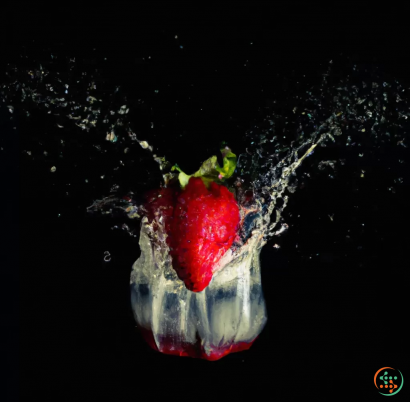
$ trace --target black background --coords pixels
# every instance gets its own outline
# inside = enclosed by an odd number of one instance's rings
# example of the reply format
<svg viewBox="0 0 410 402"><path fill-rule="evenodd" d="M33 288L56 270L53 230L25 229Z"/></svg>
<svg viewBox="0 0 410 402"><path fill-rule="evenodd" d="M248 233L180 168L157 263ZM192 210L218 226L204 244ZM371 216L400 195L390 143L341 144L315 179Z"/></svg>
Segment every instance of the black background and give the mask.
<svg viewBox="0 0 410 402"><path fill-rule="evenodd" d="M406 308L409 187L406 183L394 194L386 190L391 179L385 167L396 163L397 155L385 155L383 165L373 165L373 174L364 185L352 179L356 161L353 157L335 181L315 180L292 196L285 218L290 227L286 235L268 244L262 251L263 283L270 321L250 351L229 355L216 363L163 355L150 350L136 332L129 301L129 273L140 250L125 234L111 231L112 222L88 218L84 212L91 195L79 190L68 201L53 186L41 165L21 161L17 137L1 138L8 152L2 154L2 173L5 180L2 221L8 226L3 244L12 253L3 253L2 281L6 321L2 319L3 347L6 365L7 400L17 400L18 388L24 397L46 400L100 399L119 400L197 398L275 398L282 400L327 400L341 395L353 399L376 400L379 396L373 384L373 374L384 365L400 369L406 378ZM109 59L103 71L109 82L121 85L147 99L165 128L153 140L170 159L177 161L183 146L195 147L197 154L186 159L186 172L197 168L198 161L210 156L220 140L239 141L258 108L283 93L288 82L305 74L314 79L330 59L377 65L409 86L408 29L395 13L360 13L351 5L335 5L334 12L325 13L318 8L307 14L298 7L286 12L281 7L231 6L183 19L184 7L164 24L164 11L158 14L158 22L144 21L144 10L120 5L91 9L50 10L33 7L19 20L20 10L14 10L15 23L2 35L3 61L17 56L18 45L30 46L35 54L48 45L91 62L90 48ZM357 230L357 219L366 221L366 235L343 243L347 230ZM142 111L138 125L141 133L149 131L150 111ZM166 93L159 101L151 96L156 86ZM109 263L103 263L103 252L109 249L113 257ZM81 179L94 167L84 165L79 175ZM19 129L22 136L28 128L22 122ZM149 54L153 57L150 63L140 61ZM175 99L181 100L176 118ZM274 242L281 243L281 250L273 249ZM405 388L395 398L404 398ZM334 223L326 216L335 213ZM14 290L19 277L20 291ZM400 173L406 177L406 164ZM303 257L320 253L316 258ZM354 212L355 204L362 213ZM294 251L297 243L301 254Z"/></svg>

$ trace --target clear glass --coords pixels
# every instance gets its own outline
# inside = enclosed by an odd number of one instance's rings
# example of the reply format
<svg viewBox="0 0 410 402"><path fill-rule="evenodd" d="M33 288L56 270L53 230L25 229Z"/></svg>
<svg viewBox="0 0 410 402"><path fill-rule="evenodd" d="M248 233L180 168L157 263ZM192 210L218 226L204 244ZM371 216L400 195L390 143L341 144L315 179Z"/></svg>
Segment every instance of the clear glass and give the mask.
<svg viewBox="0 0 410 402"><path fill-rule="evenodd" d="M260 266L260 252L264 243L259 231L255 231L245 245L236 251L230 250L224 256L208 287L201 292L194 292L187 290L183 282L178 277L172 266L172 261L166 247L157 247L151 240L149 226L145 217L141 223L140 241L141 255L133 265L130 282L132 307L135 319L144 338L152 348L163 353L213 360L217 360L230 353L248 349L261 332L267 320L266 309L261 283Z"/></svg>

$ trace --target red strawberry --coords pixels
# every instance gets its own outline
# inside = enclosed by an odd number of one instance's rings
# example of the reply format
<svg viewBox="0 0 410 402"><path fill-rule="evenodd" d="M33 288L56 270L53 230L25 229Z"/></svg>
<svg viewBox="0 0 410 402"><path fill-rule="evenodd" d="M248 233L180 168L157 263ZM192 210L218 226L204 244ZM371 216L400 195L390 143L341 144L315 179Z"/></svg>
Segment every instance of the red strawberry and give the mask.
<svg viewBox="0 0 410 402"><path fill-rule="evenodd" d="M173 266L180 278L189 290L197 292L201 291L208 285L212 278L214 266L231 246L235 238L240 219L239 210L237 203L232 193L224 186L211 181L209 191L200 177L191 177L188 183L177 199L172 220L168 220L169 224L167 241L173 261Z"/></svg>

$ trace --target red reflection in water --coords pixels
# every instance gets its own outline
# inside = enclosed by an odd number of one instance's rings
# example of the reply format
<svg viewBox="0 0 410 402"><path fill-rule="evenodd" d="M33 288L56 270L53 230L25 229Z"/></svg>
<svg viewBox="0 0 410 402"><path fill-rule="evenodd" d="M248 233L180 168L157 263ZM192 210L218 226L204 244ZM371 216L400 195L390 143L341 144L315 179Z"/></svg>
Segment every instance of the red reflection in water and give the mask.
<svg viewBox="0 0 410 402"><path fill-rule="evenodd" d="M140 332L145 340L151 348L161 353L180 356L189 356L189 357L205 359L211 361L219 360L220 359L228 354L243 351L249 349L257 338L249 342L243 342L231 343L220 347L214 346L210 354L207 354L201 344L201 341L198 337L195 344L189 343L181 343L177 348L172 342L171 338L164 337L160 339L161 351L156 345L152 331L139 327Z"/></svg>

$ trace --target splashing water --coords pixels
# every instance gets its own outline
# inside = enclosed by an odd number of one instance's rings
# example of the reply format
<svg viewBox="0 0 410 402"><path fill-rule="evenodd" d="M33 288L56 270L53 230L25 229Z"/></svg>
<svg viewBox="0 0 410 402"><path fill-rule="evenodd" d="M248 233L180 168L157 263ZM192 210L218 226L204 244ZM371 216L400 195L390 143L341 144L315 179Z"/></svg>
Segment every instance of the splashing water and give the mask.
<svg viewBox="0 0 410 402"><path fill-rule="evenodd" d="M257 229L262 232L265 241L284 232L288 227L281 215L289 200L285 192L294 193L298 186L296 171L319 147L357 147L359 157L363 156L361 149L366 147L366 152L374 152L388 146L398 147L402 150L408 147L407 133L410 125L410 112L408 98L408 90L395 80L388 83L381 78L375 69L369 71L353 67L352 71L339 79L337 83L329 83L329 78L334 78L334 67L331 62L320 83L281 102L274 101L264 110L252 129L243 134L247 145L243 153L239 154L237 167L234 176L226 181L228 188L234 193L241 208L242 222L241 241L232 247L237 248L244 244L253 230ZM115 181L120 175L122 165L136 162L129 157L135 143L157 163L160 175L153 174L142 179L147 187L158 186L157 179L161 177L164 186L176 175L170 171L171 164L165 158L154 153L154 146L161 145L149 142L132 128L130 110L145 104L143 99L129 101L118 87L108 92L99 92L97 88L102 79L97 73L91 74L77 70L75 58L69 58L64 62L68 67L68 73L51 72L42 65L34 63L25 69L9 65L5 80L1 86L1 108L7 109L11 123L18 113L29 118L34 108L46 112L52 121L53 126L63 131L60 138L61 152L59 157L63 158L67 143L77 141L72 133L79 130L89 133L92 146L101 155L114 153L119 157L117 166L107 175L111 180L110 195L96 200L88 207L88 211L112 216L116 213L135 221L144 215L139 185L130 183L132 190L120 196L120 187ZM341 159L317 162L319 170L334 169L345 162ZM40 156L38 151L26 148L23 152L27 157L48 159L47 150ZM134 237L137 225L129 222L120 227ZM60 169L59 163L50 163L48 171L57 175ZM49 69L57 60L55 55ZM404 180L399 177L397 186Z"/></svg>
<svg viewBox="0 0 410 402"><path fill-rule="evenodd" d="M24 67L9 65L0 85L0 114L11 132L20 123L28 122L23 139L23 157L27 163L41 162L44 174L67 196L74 191L87 193L87 210L90 214L120 217L121 222L112 228L140 238L141 257L134 264L131 276L131 296L134 315L149 344L165 353L180 353L181 349L192 356L215 359L233 351L248 349L265 324L267 315L262 294L259 257L260 248L270 239L280 237L289 227L284 218L284 211L292 194L299 188L303 188L305 179L317 169L322 177L334 178L346 163L341 150L349 149L358 162L370 157L379 162L385 152L394 150L400 164L406 163L410 112L408 90L395 80L382 78L376 69L353 68L347 73L336 73L337 67L330 63L320 82L287 94L282 100L271 101L265 108L261 108L253 125L237 143L228 144L239 158L235 172L225 183L234 194L240 208L242 223L239 236L220 262L212 283L201 293L188 292L172 268L161 219L148 223L142 200L145 191L161 185L165 186L176 176L170 169L177 161L169 162L159 150L162 145L148 129L139 130L135 128L139 108L147 108L145 100L128 95L119 86L107 88L99 72L84 71L74 58L61 59L55 55L48 64L24 60ZM42 133L31 133L30 125L39 112L49 117ZM105 265L111 266L116 258L110 247L102 256ZM407 180L404 173L390 184L389 191L393 192ZM369 174L364 168L357 172L360 181ZM203 350L199 349L196 330L200 333ZM77 164L82 166L84 176L76 174ZM333 151L328 159L324 148ZM93 168L97 160L103 168ZM189 317L189 322L180 317Z"/></svg>

